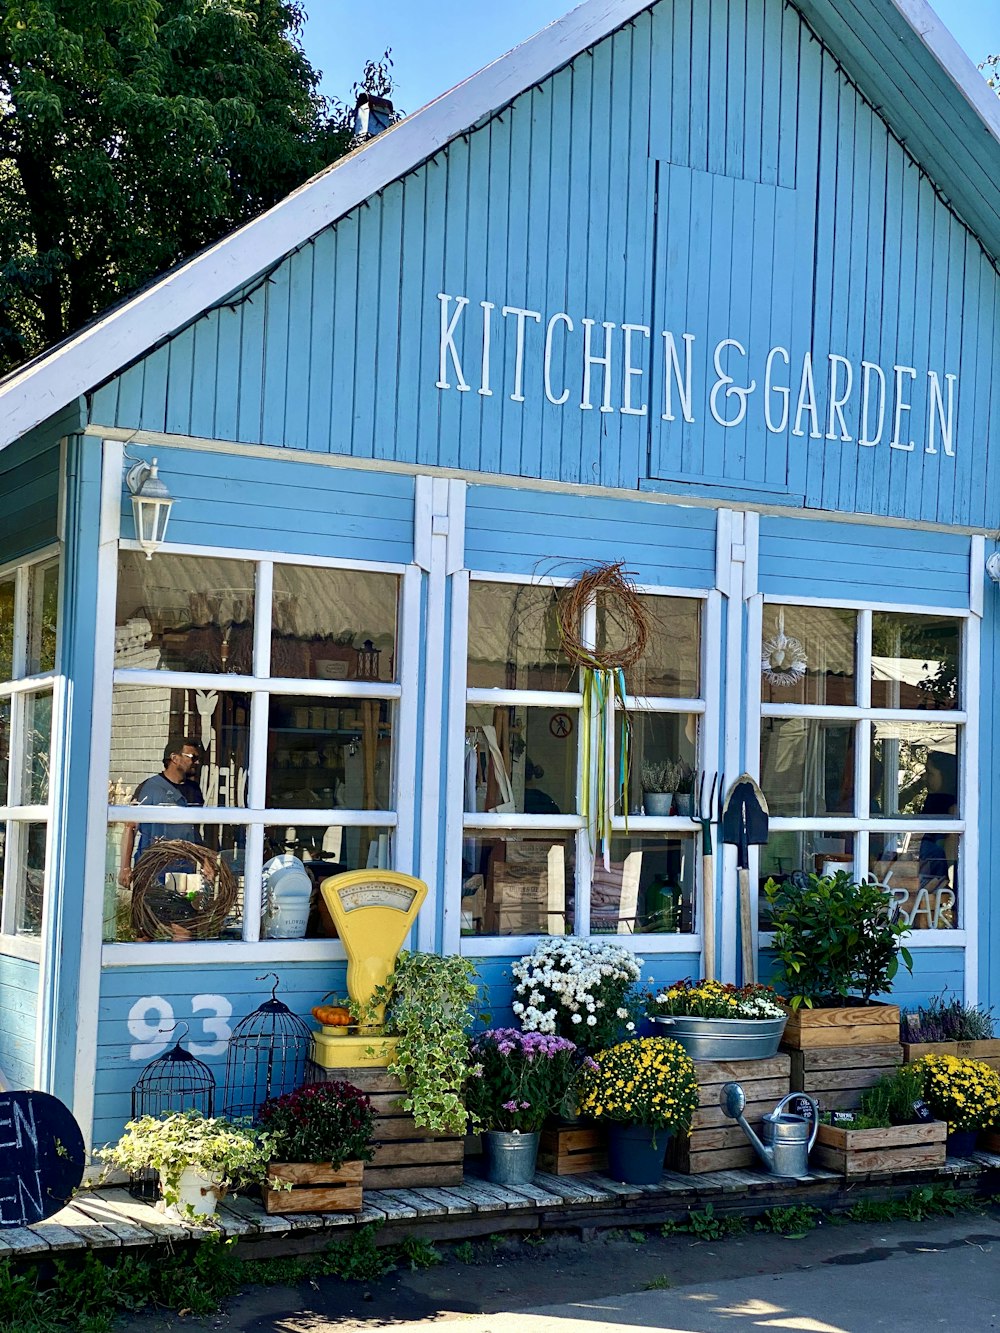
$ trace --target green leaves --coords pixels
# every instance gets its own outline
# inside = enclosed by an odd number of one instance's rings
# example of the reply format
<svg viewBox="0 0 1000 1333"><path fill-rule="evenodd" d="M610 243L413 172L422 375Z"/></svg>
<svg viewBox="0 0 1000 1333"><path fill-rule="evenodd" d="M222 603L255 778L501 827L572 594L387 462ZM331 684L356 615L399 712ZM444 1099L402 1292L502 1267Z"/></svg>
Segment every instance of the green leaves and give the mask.
<svg viewBox="0 0 1000 1333"><path fill-rule="evenodd" d="M775 983L788 994L792 1010L819 1004L869 1003L873 996L889 992L901 959L912 972L911 953L899 947L899 938L907 929L892 912L889 898L879 883L855 881L846 870L830 876L810 874L805 888L769 880L763 889L771 909L774 932L774 951L778 966Z"/></svg>

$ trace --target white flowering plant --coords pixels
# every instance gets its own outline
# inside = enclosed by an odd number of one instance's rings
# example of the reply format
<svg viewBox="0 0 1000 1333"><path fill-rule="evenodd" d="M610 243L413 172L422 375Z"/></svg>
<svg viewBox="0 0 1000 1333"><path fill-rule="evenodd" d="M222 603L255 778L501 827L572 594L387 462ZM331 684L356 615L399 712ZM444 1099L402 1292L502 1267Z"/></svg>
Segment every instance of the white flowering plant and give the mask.
<svg viewBox="0 0 1000 1333"><path fill-rule="evenodd" d="M605 940L570 937L560 937L541 940L533 952L512 965L515 998L512 1009L523 1030L570 1037L585 1053L603 1050L635 1032L636 1024L644 1009L644 998L634 989L641 975L642 961L621 946Z"/></svg>

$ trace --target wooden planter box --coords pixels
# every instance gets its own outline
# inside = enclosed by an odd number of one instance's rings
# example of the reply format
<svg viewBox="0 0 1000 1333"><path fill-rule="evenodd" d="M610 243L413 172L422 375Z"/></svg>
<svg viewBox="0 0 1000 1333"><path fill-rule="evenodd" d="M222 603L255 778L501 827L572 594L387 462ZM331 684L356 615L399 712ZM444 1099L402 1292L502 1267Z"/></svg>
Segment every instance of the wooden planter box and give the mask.
<svg viewBox="0 0 1000 1333"><path fill-rule="evenodd" d="M982 1151L1000 1155L1000 1129L992 1129L981 1132L978 1141L977 1148Z"/></svg>
<svg viewBox="0 0 1000 1333"><path fill-rule="evenodd" d="M885 1043L869 1046L825 1046L791 1051L791 1088L795 1091L807 1092L818 1101L822 1109L857 1109L864 1090L877 1082L880 1076L898 1067L902 1062L902 1047L898 1044Z"/></svg>
<svg viewBox="0 0 1000 1333"><path fill-rule="evenodd" d="M737 1123L725 1115L719 1104L720 1091L724 1083L737 1081L746 1093L747 1103L744 1115L759 1134L762 1115L772 1112L776 1105L790 1090L790 1055L780 1053L771 1058L736 1061L695 1061L695 1070L699 1088L699 1105L693 1116L690 1136L675 1136L671 1140L667 1155L668 1169L688 1174L737 1169L756 1169L759 1159Z"/></svg>
<svg viewBox="0 0 1000 1333"><path fill-rule="evenodd" d="M607 1151L605 1130L595 1125L579 1125L559 1126L543 1129L540 1137L538 1163L539 1169L558 1175L570 1175L607 1170Z"/></svg>
<svg viewBox="0 0 1000 1333"><path fill-rule="evenodd" d="M942 1120L924 1123L876 1129L852 1129L848 1127L820 1125L811 1158L813 1164L837 1171L849 1178L856 1179L878 1174L939 1169L945 1167L947 1123Z"/></svg>
<svg viewBox="0 0 1000 1333"><path fill-rule="evenodd" d="M898 1006L886 1004L875 1004L868 1006L833 1008L798 1009L790 1014L781 1043L785 1049L802 1050L820 1047L873 1046L878 1044L899 1045L900 1010Z"/></svg>
<svg viewBox="0 0 1000 1333"><path fill-rule="evenodd" d="M965 1042L903 1043L904 1063L912 1063L929 1054L953 1055L958 1057L979 1060L994 1069L1000 1071L1000 1039Z"/></svg>
<svg viewBox="0 0 1000 1333"><path fill-rule="evenodd" d="M335 1169L329 1163L317 1164L295 1163L270 1163L267 1180L261 1188L266 1213L288 1214L305 1212L360 1211L362 1207L362 1188L365 1163L361 1161L350 1161ZM271 1180L291 1185L291 1189L272 1187Z"/></svg>
<svg viewBox="0 0 1000 1333"><path fill-rule="evenodd" d="M364 1187L369 1189L418 1188L422 1186L442 1186L461 1183L464 1175L465 1135L439 1134L417 1127L412 1117L402 1110L400 1102L405 1090L399 1080L388 1074L384 1067L368 1067L326 1068L310 1063L306 1081L345 1080L368 1094L377 1115L373 1134L375 1153L373 1161L364 1165Z"/></svg>

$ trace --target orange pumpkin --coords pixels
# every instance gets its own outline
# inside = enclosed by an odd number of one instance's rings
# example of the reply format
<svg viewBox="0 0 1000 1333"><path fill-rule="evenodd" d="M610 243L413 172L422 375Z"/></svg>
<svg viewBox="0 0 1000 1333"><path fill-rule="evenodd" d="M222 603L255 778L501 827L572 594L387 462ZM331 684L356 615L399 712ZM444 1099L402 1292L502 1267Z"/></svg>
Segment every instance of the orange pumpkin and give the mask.
<svg viewBox="0 0 1000 1333"><path fill-rule="evenodd" d="M337 1027L347 1027L353 1022L349 1011L345 1006L321 1005L313 1008L311 1012L315 1019L324 1026Z"/></svg>

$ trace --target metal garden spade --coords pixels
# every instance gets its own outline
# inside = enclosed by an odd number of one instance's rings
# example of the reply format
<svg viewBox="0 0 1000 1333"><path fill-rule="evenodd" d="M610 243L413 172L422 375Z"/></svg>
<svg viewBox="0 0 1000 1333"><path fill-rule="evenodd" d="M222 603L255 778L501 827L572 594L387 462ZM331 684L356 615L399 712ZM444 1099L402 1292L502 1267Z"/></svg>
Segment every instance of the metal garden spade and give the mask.
<svg viewBox="0 0 1000 1333"><path fill-rule="evenodd" d="M748 850L750 845L764 845L768 839L769 814L765 797L755 780L745 772L736 780L726 797L722 818L723 842L736 846L739 877L739 903L743 974L743 983L756 980L751 911Z"/></svg>

